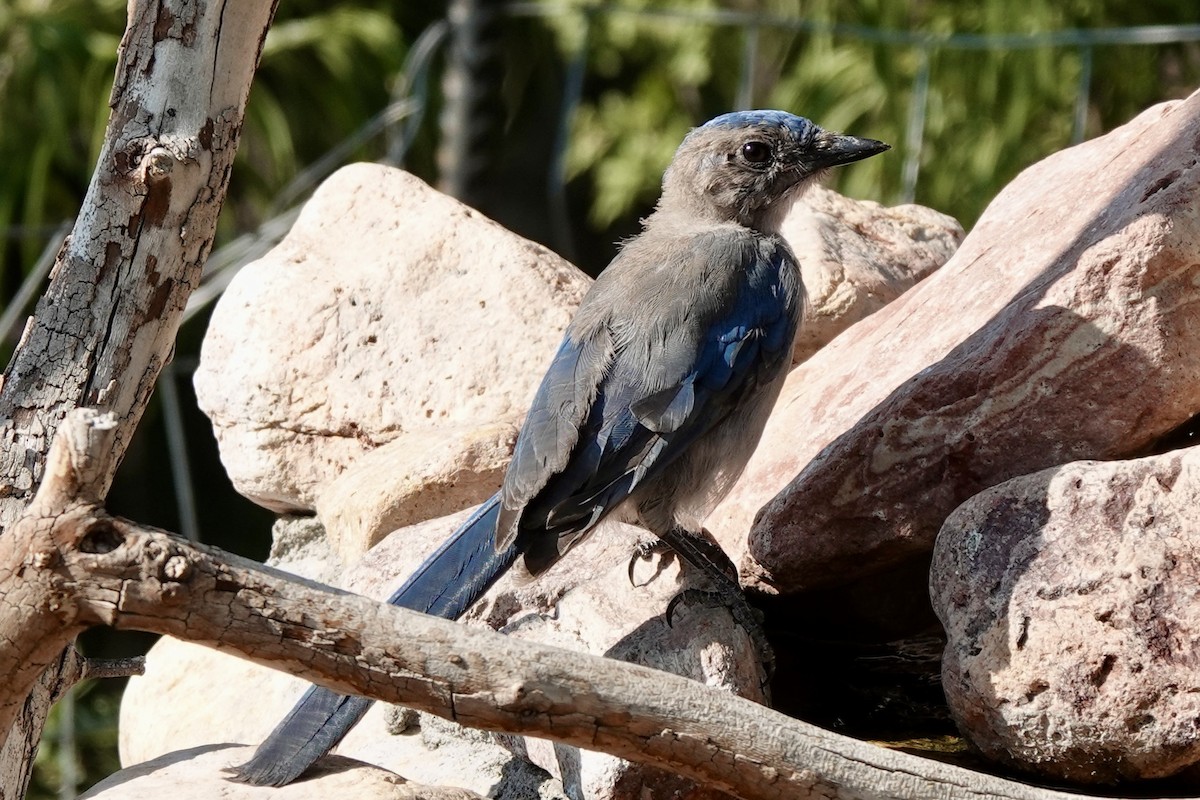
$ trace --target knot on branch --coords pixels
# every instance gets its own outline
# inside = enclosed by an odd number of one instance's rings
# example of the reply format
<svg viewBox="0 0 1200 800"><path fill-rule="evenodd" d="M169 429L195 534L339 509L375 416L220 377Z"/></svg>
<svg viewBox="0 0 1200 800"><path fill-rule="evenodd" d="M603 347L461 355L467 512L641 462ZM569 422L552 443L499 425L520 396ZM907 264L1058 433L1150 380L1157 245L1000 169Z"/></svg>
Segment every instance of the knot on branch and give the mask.
<svg viewBox="0 0 1200 800"><path fill-rule="evenodd" d="M78 543L78 549L82 552L92 554L105 554L115 550L124 544L124 538L108 519L97 519L86 527Z"/></svg>
<svg viewBox="0 0 1200 800"><path fill-rule="evenodd" d="M198 130L190 134L162 134L151 137L139 137L128 140L121 149L114 153L112 165L115 173L130 184L135 194L144 194L158 187L169 186L170 181L181 164L195 162L203 147L204 131Z"/></svg>
<svg viewBox="0 0 1200 800"><path fill-rule="evenodd" d="M141 161L143 180L149 184L160 180L168 176L173 171L177 158L171 151L164 147L159 146L151 149Z"/></svg>
<svg viewBox="0 0 1200 800"><path fill-rule="evenodd" d="M193 566L188 555L175 547L169 540L150 538L145 542L143 552L146 565L151 568L146 570L147 574L153 574L160 583L178 583L188 580L193 574Z"/></svg>
<svg viewBox="0 0 1200 800"><path fill-rule="evenodd" d="M187 580L192 574L192 566L189 561L185 556L180 554L172 556L166 560L162 567L161 579L165 582L179 582Z"/></svg>

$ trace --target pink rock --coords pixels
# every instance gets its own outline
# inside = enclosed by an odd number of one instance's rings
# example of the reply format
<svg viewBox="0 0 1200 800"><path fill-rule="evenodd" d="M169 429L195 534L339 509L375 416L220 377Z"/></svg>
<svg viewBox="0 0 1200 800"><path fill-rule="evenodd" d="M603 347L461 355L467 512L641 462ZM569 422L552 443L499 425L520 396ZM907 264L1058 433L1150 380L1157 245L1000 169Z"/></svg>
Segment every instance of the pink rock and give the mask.
<svg viewBox="0 0 1200 800"><path fill-rule="evenodd" d="M911 204L889 207L874 202L851 199L818 185L809 189L792 208L780 230L799 259L806 296L805 320L797 335L793 358L796 363L802 362L850 326L882 308L949 260L965 236L957 220L929 208Z"/></svg>
<svg viewBox="0 0 1200 800"><path fill-rule="evenodd" d="M988 756L1018 768L1054 778L1091 784L1168 776L1200 760L1200 448L1133 461L1072 463L1008 481L971 499L952 514L938 538L931 576L933 602L949 636L943 662L943 681L949 706L964 733Z"/></svg>
<svg viewBox="0 0 1200 800"><path fill-rule="evenodd" d="M1194 202L1200 192L1200 96L1157 106L1112 133L1055 155L1025 171L997 197L950 262L901 298L859 323L793 371L741 483L708 523L729 550L752 525L742 576L770 591L789 592L847 582L928 551L943 520L962 500L1005 479L1066 461L1134 455L1200 409L1200 221Z"/></svg>

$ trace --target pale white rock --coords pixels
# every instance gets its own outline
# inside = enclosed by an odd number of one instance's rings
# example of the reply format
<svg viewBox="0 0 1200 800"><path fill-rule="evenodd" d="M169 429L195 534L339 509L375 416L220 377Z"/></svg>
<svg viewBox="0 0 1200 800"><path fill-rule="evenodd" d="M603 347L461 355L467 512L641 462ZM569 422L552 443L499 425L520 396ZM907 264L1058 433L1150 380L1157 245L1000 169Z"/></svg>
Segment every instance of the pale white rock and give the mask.
<svg viewBox="0 0 1200 800"><path fill-rule="evenodd" d="M170 753L123 769L100 782L81 796L80 800L184 800L325 800L329 798L353 798L357 800L470 800L484 796L461 788L424 785L410 782L381 768L336 756L327 759L304 780L284 787L259 787L229 781L224 770L245 761L253 753L253 748L226 744L212 744Z"/></svg>
<svg viewBox="0 0 1200 800"><path fill-rule="evenodd" d="M801 363L847 328L883 307L945 263L960 245L965 232L954 218L925 207L911 204L889 207L874 202L851 199L819 185L806 190L785 219L781 231L798 258L806 295L805 317L796 339L793 362Z"/></svg>
<svg viewBox="0 0 1200 800"><path fill-rule="evenodd" d="M932 598L949 637L942 670L947 700L960 727L984 754L1007 764L1048 777L1084 783L1107 783L1169 776L1200 761L1200 448L1129 461L1072 463L1010 480L971 498L950 516L938 537L931 574Z"/></svg>
<svg viewBox="0 0 1200 800"><path fill-rule="evenodd" d="M132 680L122 700L119 735L121 762L127 767L207 745L229 742L257 746L284 716L308 687L308 682L225 653L164 636L147 655L146 675ZM394 735L396 708L377 703L336 750L337 755L424 784L456 787L487 795L494 786L524 782L520 790L535 796L544 780L528 770L513 769L514 756L497 742L448 722L457 735L445 735L441 719L424 715L405 732ZM245 763L253 749L247 746L218 768ZM552 785L545 795L549 799L562 794Z"/></svg>
<svg viewBox="0 0 1200 800"><path fill-rule="evenodd" d="M319 491L363 453L405 434L500 421L523 413L590 278L548 250L519 237L401 170L359 163L339 170L318 189L285 239L266 256L240 270L215 308L194 380L200 406L212 421L226 468L238 492L278 511L311 510ZM481 499L469 492L458 501L462 507Z"/></svg>
<svg viewBox="0 0 1200 800"><path fill-rule="evenodd" d="M307 516L285 516L277 518L272 528L272 544L270 553L265 563L270 566L275 566L308 579L332 585L338 585L345 567L332 551L323 525L319 518Z"/></svg>
<svg viewBox="0 0 1200 800"><path fill-rule="evenodd" d="M317 512L329 538L331 546L345 564L352 563L391 531L462 510L465 500L477 504L498 490L515 444L518 428L516 420L501 423L451 426L405 434L354 460L341 475L322 488L316 502Z"/></svg>
<svg viewBox="0 0 1200 800"><path fill-rule="evenodd" d="M729 551L748 550L740 565L745 582L783 593L847 583L928 553L943 519L963 500L1005 479L1071 460L1126 457L1137 453L1195 414L1200 405L1200 227L1195 199L1200 193L1200 99L1200 95L1155 107L1108 134L1057 154L1024 171L992 203L950 261L897 300L849 329L792 372L741 482L707 523Z"/></svg>

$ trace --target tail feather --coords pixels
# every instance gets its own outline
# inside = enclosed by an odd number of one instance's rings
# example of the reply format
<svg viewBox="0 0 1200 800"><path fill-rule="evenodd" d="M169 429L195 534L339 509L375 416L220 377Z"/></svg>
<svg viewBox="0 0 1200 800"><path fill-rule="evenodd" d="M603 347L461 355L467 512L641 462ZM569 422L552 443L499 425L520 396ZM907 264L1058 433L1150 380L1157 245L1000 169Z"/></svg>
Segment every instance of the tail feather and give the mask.
<svg viewBox="0 0 1200 800"><path fill-rule="evenodd" d="M389 599L390 604L454 620L466 611L517 558L517 549L512 546L496 553L494 533L499 509L499 495L495 495L482 505L435 553L431 555ZM245 764L229 769L234 780L254 785L283 786L293 781L318 759L330 751L365 714L373 701L366 698L342 695L313 685Z"/></svg>

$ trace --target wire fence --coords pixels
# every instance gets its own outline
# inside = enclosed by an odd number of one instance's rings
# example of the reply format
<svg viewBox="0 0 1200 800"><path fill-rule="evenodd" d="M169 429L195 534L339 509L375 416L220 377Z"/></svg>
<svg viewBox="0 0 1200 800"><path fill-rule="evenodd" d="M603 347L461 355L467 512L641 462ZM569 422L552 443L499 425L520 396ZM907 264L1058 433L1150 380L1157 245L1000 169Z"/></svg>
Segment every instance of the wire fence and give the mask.
<svg viewBox="0 0 1200 800"><path fill-rule="evenodd" d="M919 185L935 57L941 52L962 51L1008 52L1053 47L1077 53L1081 67L1075 80L1071 142L1076 143L1084 139L1092 90L1094 57L1100 47L1163 46L1200 41L1200 24L1002 34L941 34L887 29L736 10L631 8L521 2L487 5L479 0L454 0L449 17L426 30L412 45L389 104L331 151L302 171L276 198L269 220L212 252L201 283L188 303L185 322L217 299L239 269L277 244L295 221L301 202L323 179L345 163L362 143L384 137L387 163L402 165L431 105L429 84L437 57L445 53L457 26L471 24L470 13L499 13L510 19L571 19L577 32L576 45L561 63L562 85L556 116L555 140L545 189L558 241L570 242L571 234L565 199L567 180L566 158L573 121L583 99L596 22L607 17L630 17L639 24L656 25L684 24L720 27L740 36L740 55L730 108L741 109L755 107L754 82L763 34L772 31L828 35L850 42L884 46L916 55L916 66L905 121L901 201L912 201ZM164 429L182 531L192 539L200 536L177 380L190 377L195 360L183 359L162 374L158 396L164 408ZM46 251L0 318L0 335L11 337L46 275L67 228L62 226L13 227L0 231L0 236L44 239Z"/></svg>
<svg viewBox="0 0 1200 800"><path fill-rule="evenodd" d="M1076 85L1071 143L1076 144L1084 140L1090 96L1095 51L1099 47L1165 45L1200 41L1200 24L1066 30L1004 34L940 34L886 29L821 21L757 12L714 9L637 9L607 6L552 6L524 1L509 6L509 14L518 17L576 16L582 43L565 68L567 77L560 116L560 137L555 154L557 184L562 185L563 173L561 165L571 118L578 105L585 74L592 20L599 16L632 16L645 23L666 22L707 25L733 29L742 37L742 51L732 108L736 110L754 108L753 77L758 59L758 43L764 30L827 35L848 41L914 51L919 58L907 118L901 202L912 202L916 194L926 125L933 56L940 51L1020 51L1048 47L1077 51L1082 66Z"/></svg>

